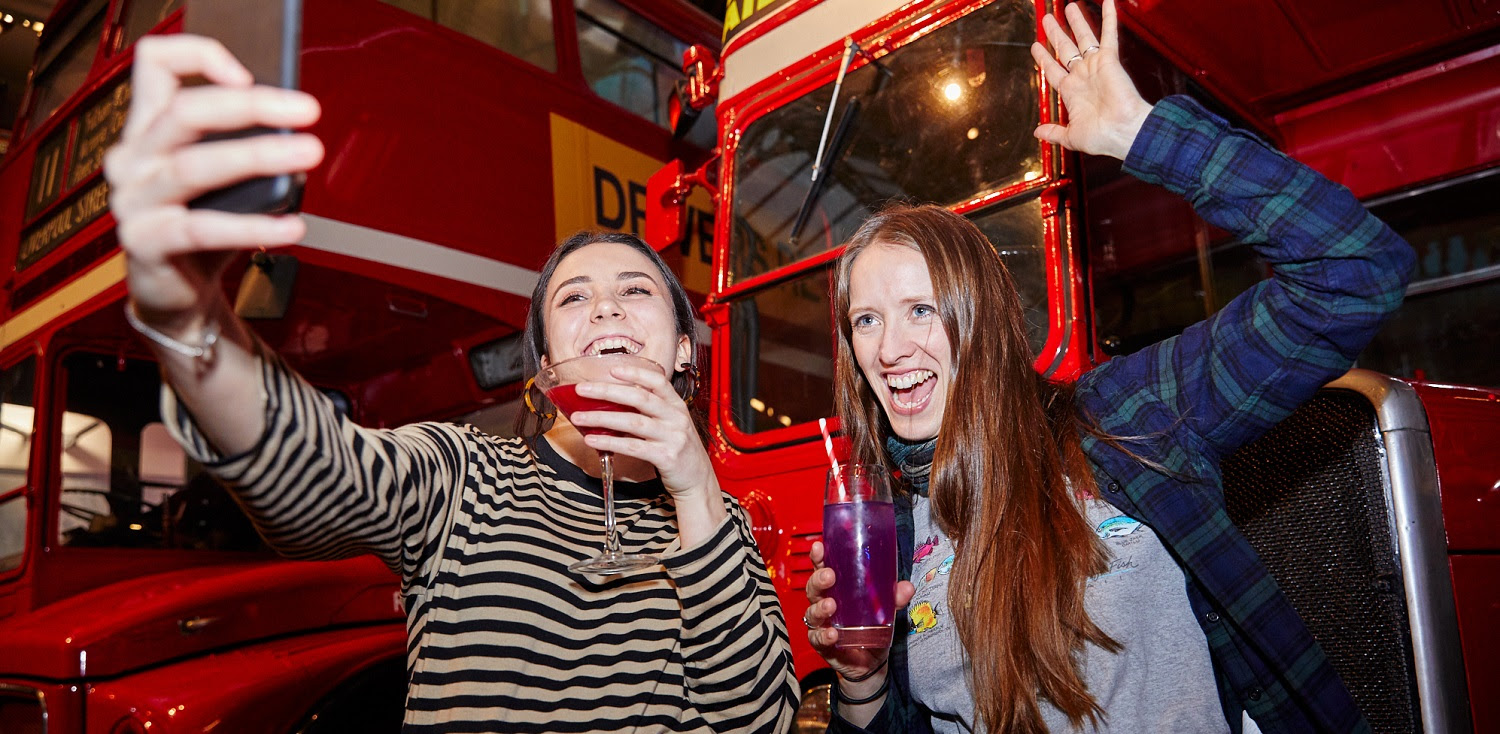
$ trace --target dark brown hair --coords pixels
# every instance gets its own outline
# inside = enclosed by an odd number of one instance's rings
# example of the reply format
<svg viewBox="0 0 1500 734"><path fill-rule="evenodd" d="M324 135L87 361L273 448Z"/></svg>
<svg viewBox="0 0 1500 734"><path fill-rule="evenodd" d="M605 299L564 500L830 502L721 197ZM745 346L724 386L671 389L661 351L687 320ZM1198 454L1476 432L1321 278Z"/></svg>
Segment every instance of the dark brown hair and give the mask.
<svg viewBox="0 0 1500 734"><path fill-rule="evenodd" d="M672 365L675 371L671 379L674 389L688 401L697 386L698 343L691 303L684 288L656 251L633 234L604 231L585 231L577 233L557 245L542 268L529 305L523 341L523 374L529 377L539 372L541 358L548 351L544 317L548 291L552 277L563 259L582 248L598 243L613 243L626 245L645 256L656 267L668 292L668 297L673 309L676 337L687 336L690 343L690 371L681 369L682 365ZM548 422L526 410L522 410L516 419L515 432L530 443L548 428ZM531 398L537 409L545 413L556 412L554 408L539 391L532 390ZM701 422L695 416L695 423L702 434Z"/></svg>
<svg viewBox="0 0 1500 734"><path fill-rule="evenodd" d="M882 244L911 247L922 255L929 270L939 318L951 341L952 372L929 482L933 519L953 541L957 553L948 588L949 607L969 663L977 716L989 732L1046 732L1039 703L1046 698L1078 727L1102 713L1079 671L1079 654L1087 642L1115 652L1120 647L1090 620L1083 603L1087 577L1105 571L1106 554L1083 514L1081 499L1094 493L1094 479L1080 445L1079 426L1071 387L1047 380L1033 369L1019 294L995 248L971 222L941 207L894 205L876 214L855 233L838 263L835 311L839 334L836 359L835 402L856 461L889 464L883 444L889 425L855 358L851 340L849 276L853 262L869 247Z"/></svg>

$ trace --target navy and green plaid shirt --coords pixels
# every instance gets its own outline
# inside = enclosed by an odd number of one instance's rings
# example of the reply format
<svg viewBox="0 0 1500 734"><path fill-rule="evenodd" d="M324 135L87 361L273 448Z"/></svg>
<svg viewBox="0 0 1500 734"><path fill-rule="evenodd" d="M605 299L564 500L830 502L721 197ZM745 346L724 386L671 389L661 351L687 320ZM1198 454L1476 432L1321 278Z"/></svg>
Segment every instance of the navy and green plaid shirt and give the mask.
<svg viewBox="0 0 1500 734"><path fill-rule="evenodd" d="M1125 160L1128 172L1186 197L1205 220L1238 236L1271 264L1273 274L1208 319L1167 340L1094 368L1078 381L1079 408L1108 435L1150 437L1127 443L1130 451L1167 469L1158 472L1109 443L1083 437L1102 498L1150 526L1184 569L1189 599L1209 644L1229 725L1238 732L1243 709L1264 732L1364 732L1370 728L1325 656L1254 551L1226 514L1219 464L1222 458L1266 432L1345 370L1399 304L1415 259L1409 246L1362 207L1349 191L1227 124L1185 96L1158 102ZM901 629L892 656L892 694L868 731L930 732L925 713L910 699ZM903 578L910 574L911 531L909 507L901 529ZM832 731L858 731L838 718Z"/></svg>

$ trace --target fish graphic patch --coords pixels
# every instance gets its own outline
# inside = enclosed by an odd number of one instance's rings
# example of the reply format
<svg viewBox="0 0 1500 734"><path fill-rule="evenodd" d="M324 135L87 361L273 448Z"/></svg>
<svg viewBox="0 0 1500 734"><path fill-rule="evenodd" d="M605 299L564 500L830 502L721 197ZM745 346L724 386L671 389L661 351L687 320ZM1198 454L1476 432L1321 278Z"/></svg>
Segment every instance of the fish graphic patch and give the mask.
<svg viewBox="0 0 1500 734"><path fill-rule="evenodd" d="M934 608L930 602L923 602L913 607L909 612L911 627L909 634L916 634L930 630L937 626L938 618Z"/></svg>
<svg viewBox="0 0 1500 734"><path fill-rule="evenodd" d="M1123 514L1106 520L1099 524L1095 531L1100 539L1105 539L1126 536L1132 534L1142 526L1140 522Z"/></svg>
<svg viewBox="0 0 1500 734"><path fill-rule="evenodd" d="M923 579L924 583L929 583L935 579L937 575L949 575L955 557L951 555L937 566L931 569L924 575Z"/></svg>
<svg viewBox="0 0 1500 734"><path fill-rule="evenodd" d="M933 535L915 549L913 560L914 563L920 563L928 557L937 547L940 543L940 539L937 535Z"/></svg>

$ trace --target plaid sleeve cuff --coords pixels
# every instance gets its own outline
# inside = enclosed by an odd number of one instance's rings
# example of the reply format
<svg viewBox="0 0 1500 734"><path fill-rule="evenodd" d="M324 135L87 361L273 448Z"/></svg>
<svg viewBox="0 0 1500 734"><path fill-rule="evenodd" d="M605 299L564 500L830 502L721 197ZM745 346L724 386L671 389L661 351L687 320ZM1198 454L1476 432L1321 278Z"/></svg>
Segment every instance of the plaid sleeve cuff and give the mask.
<svg viewBox="0 0 1500 734"><path fill-rule="evenodd" d="M1201 175L1206 168L1205 162L1215 149L1220 139L1231 128L1226 121L1210 112L1186 95L1174 95L1159 101L1154 107L1135 139L1124 163L1124 171L1146 182L1156 184L1181 195L1188 195L1199 188Z"/></svg>

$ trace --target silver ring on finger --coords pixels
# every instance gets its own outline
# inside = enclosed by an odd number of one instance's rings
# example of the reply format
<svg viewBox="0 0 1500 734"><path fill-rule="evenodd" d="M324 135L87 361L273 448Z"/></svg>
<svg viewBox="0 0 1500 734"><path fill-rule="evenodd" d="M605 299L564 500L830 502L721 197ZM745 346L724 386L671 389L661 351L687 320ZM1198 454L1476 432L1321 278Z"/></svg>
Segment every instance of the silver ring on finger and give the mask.
<svg viewBox="0 0 1500 734"><path fill-rule="evenodd" d="M816 628L815 626L810 620L808 616L810 613L811 609L808 609L804 614L803 620L806 627L810 629Z"/></svg>
<svg viewBox="0 0 1500 734"><path fill-rule="evenodd" d="M1092 52L1099 51L1101 47L1097 44L1094 44L1083 50L1080 54L1080 56L1086 55L1087 53Z"/></svg>
<svg viewBox="0 0 1500 734"><path fill-rule="evenodd" d="M1083 58L1083 54L1076 54L1068 60L1065 64L1065 69L1071 73L1071 65L1076 62Z"/></svg>

